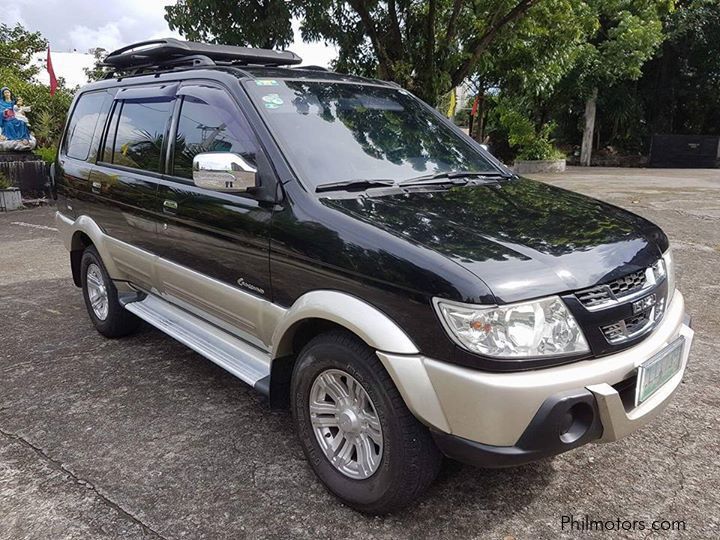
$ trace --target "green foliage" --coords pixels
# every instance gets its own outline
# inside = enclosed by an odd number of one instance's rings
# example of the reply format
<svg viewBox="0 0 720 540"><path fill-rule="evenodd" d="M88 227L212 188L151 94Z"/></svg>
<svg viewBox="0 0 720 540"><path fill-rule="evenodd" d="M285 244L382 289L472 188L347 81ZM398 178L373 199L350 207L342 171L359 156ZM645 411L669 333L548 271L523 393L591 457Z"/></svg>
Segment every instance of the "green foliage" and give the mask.
<svg viewBox="0 0 720 540"><path fill-rule="evenodd" d="M4 190L9 188L12 187L12 184L8 177L1 171L0 172L0 190Z"/></svg>
<svg viewBox="0 0 720 540"><path fill-rule="evenodd" d="M524 113L519 105L506 98L500 98L493 110L491 121L506 134L510 146L516 153L516 158L523 160L551 160L565 158L564 154L555 147L551 138L551 134L555 127L554 122L549 122L536 127L536 123Z"/></svg>
<svg viewBox="0 0 720 540"><path fill-rule="evenodd" d="M54 163L55 159L57 155L57 147L53 146L47 147L39 147L34 150L34 153L41 157L42 160L50 164Z"/></svg>
<svg viewBox="0 0 720 540"><path fill-rule="evenodd" d="M224 44L270 48L284 48L293 42L293 31L290 23L295 2L287 2L283 0L269 0L262 2L250 0L242 0L231 2L224 0L180 0L174 5L166 6L166 19L171 30L177 30L190 40Z"/></svg>
<svg viewBox="0 0 720 540"><path fill-rule="evenodd" d="M637 80L642 74L642 67L653 55L663 39L662 19L674 9L675 0L585 0L595 20L595 27L587 42L582 45L575 68L569 76L573 81L573 90L586 96L592 93L593 89L605 87L626 80Z"/></svg>
<svg viewBox="0 0 720 540"><path fill-rule="evenodd" d="M102 80L108 72L109 69L101 65L102 62L109 52L106 49L99 47L88 50L88 52L92 54L94 58L94 63L92 68L82 68L87 78L88 82L92 82Z"/></svg>
<svg viewBox="0 0 720 540"><path fill-rule="evenodd" d="M642 120L646 122L650 133L664 133L720 134L720 33L720 3L716 0L683 0L665 22L667 38L658 54L644 69L644 74L639 83L635 97L643 111Z"/></svg>
<svg viewBox="0 0 720 540"><path fill-rule="evenodd" d="M0 22L0 73L7 71L13 71L20 79L29 79L39 72L39 67L31 63L33 54L46 50L47 42L39 32L29 32L19 23L12 27ZM7 85L1 77L4 85Z"/></svg>

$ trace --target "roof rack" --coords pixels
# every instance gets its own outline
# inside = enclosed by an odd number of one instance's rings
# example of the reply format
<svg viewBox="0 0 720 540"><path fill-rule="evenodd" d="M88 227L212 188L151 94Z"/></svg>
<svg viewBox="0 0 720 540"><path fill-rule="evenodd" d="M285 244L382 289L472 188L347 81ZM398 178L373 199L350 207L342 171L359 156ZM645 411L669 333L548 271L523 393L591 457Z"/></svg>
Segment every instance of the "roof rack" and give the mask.
<svg viewBox="0 0 720 540"><path fill-rule="evenodd" d="M220 65L253 65L272 66L295 65L301 63L302 59L293 52L234 46L209 44L178 40L173 38L163 38L135 43L116 50L107 55L101 65L113 68L113 72L107 76L111 77L116 73L122 72L135 74L153 69L174 68L183 66Z"/></svg>

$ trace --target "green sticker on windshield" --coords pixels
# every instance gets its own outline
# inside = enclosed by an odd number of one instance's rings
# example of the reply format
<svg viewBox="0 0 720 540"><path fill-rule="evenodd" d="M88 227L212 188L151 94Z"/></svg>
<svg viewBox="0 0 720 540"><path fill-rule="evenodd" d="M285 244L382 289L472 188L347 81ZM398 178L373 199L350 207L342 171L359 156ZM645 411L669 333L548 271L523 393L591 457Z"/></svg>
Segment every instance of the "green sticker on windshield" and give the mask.
<svg viewBox="0 0 720 540"><path fill-rule="evenodd" d="M255 83L258 86L277 86L278 84L279 83L275 80L262 79L260 80L256 80Z"/></svg>

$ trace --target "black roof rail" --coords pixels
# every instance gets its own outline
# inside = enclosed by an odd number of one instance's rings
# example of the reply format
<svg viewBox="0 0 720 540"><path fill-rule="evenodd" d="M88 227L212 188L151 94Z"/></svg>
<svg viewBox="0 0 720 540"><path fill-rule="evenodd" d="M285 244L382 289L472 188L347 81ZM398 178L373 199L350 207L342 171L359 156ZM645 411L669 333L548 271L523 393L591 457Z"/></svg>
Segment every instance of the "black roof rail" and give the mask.
<svg viewBox="0 0 720 540"><path fill-rule="evenodd" d="M307 65L305 66L298 66L298 69L308 70L317 71L329 71L328 69L322 66L316 65Z"/></svg>
<svg viewBox="0 0 720 540"><path fill-rule="evenodd" d="M113 68L113 72L129 72L135 75L139 70L158 69L179 66L185 64L193 66L198 65L230 64L274 66L293 65L301 63L302 59L290 51L286 51L200 43L179 40L172 38L163 38L135 43L109 53L105 58L102 65Z"/></svg>

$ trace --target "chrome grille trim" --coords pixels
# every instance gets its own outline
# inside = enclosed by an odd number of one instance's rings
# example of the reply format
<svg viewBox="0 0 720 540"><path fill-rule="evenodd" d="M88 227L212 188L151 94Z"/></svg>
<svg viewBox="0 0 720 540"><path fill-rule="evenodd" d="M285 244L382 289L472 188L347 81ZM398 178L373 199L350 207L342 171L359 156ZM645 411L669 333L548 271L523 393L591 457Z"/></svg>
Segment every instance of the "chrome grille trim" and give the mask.
<svg viewBox="0 0 720 540"><path fill-rule="evenodd" d="M607 283L578 291L574 293L579 302L589 311L601 310L618 304L631 301L641 296L657 285L652 267L632 273Z"/></svg>
<svg viewBox="0 0 720 540"><path fill-rule="evenodd" d="M665 298L658 301L654 306L644 311L620 321L600 327L607 341L612 344L618 344L634 338L644 333L652 328L661 320L665 310Z"/></svg>

